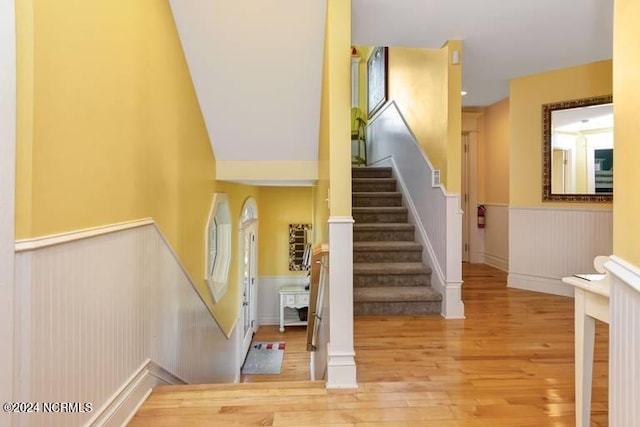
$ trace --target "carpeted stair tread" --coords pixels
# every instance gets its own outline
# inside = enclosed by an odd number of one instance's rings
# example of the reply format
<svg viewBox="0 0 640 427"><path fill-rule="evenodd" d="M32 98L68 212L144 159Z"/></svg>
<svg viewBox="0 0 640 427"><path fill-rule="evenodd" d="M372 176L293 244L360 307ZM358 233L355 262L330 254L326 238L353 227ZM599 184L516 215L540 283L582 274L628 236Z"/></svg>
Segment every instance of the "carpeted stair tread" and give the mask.
<svg viewBox="0 0 640 427"><path fill-rule="evenodd" d="M363 241L361 242L357 241L352 243L354 251L387 251L391 250L406 251L422 251L422 246L418 243L414 241Z"/></svg>
<svg viewBox="0 0 640 427"><path fill-rule="evenodd" d="M352 192L352 203L354 207L371 207L378 206L376 207L391 206L402 206L402 194L396 191L390 192Z"/></svg>
<svg viewBox="0 0 640 427"><path fill-rule="evenodd" d="M397 183L396 179L392 178L354 178L352 181L352 192L393 192L397 190Z"/></svg>
<svg viewBox="0 0 640 427"><path fill-rule="evenodd" d="M408 212L408 208L401 206L372 206L368 207L353 207L352 210L353 213L404 213Z"/></svg>
<svg viewBox="0 0 640 427"><path fill-rule="evenodd" d="M405 223L355 223L353 226L353 241L415 241L415 227L413 224Z"/></svg>
<svg viewBox="0 0 640 427"><path fill-rule="evenodd" d="M378 231L395 230L415 230L415 225L408 223L355 223L353 226L355 231L359 230L364 231L373 231L380 230Z"/></svg>
<svg viewBox="0 0 640 427"><path fill-rule="evenodd" d="M400 192L396 191L378 191L374 192L352 192L352 195L356 197L401 197L402 195Z"/></svg>
<svg viewBox="0 0 640 427"><path fill-rule="evenodd" d="M396 179L394 178L393 178L392 178L370 177L372 178L353 178L351 183L396 183Z"/></svg>
<svg viewBox="0 0 640 427"><path fill-rule="evenodd" d="M358 303L373 302L437 302L442 301L442 296L430 287L420 286L416 287L376 287L354 288L354 302Z"/></svg>
<svg viewBox="0 0 640 427"><path fill-rule="evenodd" d="M377 177L384 178L392 178L392 171L390 167L358 167L356 168L352 168L352 178L373 178Z"/></svg>
<svg viewBox="0 0 640 427"><path fill-rule="evenodd" d="M367 223L407 223L408 217L408 208L401 206L370 206L366 207L353 207L351 212L356 223L362 224Z"/></svg>
<svg viewBox="0 0 640 427"><path fill-rule="evenodd" d="M353 271L354 275L403 275L430 274L432 269L420 262L394 262L390 263L353 263Z"/></svg>

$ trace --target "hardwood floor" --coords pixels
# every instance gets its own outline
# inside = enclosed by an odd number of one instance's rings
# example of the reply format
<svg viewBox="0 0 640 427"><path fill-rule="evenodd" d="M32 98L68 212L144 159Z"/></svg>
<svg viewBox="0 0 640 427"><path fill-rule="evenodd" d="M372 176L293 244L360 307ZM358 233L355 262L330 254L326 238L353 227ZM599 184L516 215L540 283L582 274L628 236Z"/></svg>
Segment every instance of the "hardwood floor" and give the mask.
<svg viewBox="0 0 640 427"><path fill-rule="evenodd" d="M446 321L439 317L357 317L355 323L355 346L358 371L359 389L346 391L326 390L321 382L298 381L308 378L308 358L304 350L304 329L289 329L282 335L273 327L261 327L255 338L259 341L287 341L282 374L278 376L243 376L244 384L158 387L131 421L130 426L218 426L231 425L318 426L410 426L565 427L574 426L573 299L505 288L507 274L483 265L465 265L463 293L467 319ZM592 426L607 427L607 387L608 325L598 324L596 332Z"/></svg>

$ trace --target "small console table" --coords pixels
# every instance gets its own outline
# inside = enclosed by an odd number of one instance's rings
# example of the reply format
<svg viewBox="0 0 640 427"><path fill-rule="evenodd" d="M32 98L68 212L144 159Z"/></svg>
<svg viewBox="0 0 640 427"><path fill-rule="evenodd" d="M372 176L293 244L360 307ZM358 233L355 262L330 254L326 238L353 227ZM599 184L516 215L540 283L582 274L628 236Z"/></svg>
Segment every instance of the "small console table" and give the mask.
<svg viewBox="0 0 640 427"><path fill-rule="evenodd" d="M593 275L578 275L562 278L563 282L573 286L575 290L575 394L576 402L575 407L577 427L590 427L591 398L595 325L595 319L609 324L609 281L603 266L609 257L598 256L594 261L595 270L603 274Z"/></svg>
<svg viewBox="0 0 640 427"><path fill-rule="evenodd" d="M309 306L309 290L305 290L304 285L289 285L285 286L281 286L279 290L280 300L280 326L279 330L281 333L285 331L285 326L303 326L307 325L307 321L300 320L297 310Z"/></svg>

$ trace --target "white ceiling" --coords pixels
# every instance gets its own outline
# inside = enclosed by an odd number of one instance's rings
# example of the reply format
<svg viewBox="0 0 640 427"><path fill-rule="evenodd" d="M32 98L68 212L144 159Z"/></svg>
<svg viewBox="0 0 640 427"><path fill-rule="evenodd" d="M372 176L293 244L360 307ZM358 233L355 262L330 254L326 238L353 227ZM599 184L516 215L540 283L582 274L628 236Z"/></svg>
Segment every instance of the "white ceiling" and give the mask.
<svg viewBox="0 0 640 427"><path fill-rule="evenodd" d="M574 132L601 129L613 128L614 119L613 112L613 103L606 104L594 105L586 107L572 108L552 111L552 122L554 131Z"/></svg>
<svg viewBox="0 0 640 427"><path fill-rule="evenodd" d="M613 0L373 0L352 0L352 41L354 45L439 48L448 40L463 40L463 89L469 93L461 99L464 106L487 106L508 96L509 80L515 77L612 58Z"/></svg>
<svg viewBox="0 0 640 427"><path fill-rule="evenodd" d="M317 157L322 79L325 18L326 5L324 0L280 0L274 1L254 0L169 0L216 159L226 161L315 161Z"/></svg>

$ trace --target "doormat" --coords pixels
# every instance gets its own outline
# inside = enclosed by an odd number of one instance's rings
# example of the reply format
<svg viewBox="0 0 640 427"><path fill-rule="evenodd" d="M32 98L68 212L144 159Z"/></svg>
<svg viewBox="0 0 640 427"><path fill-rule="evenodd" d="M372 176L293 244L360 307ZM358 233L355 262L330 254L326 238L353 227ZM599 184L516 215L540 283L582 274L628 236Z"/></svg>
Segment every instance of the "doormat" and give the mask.
<svg viewBox="0 0 640 427"><path fill-rule="evenodd" d="M241 371L242 374L280 374L284 354L285 342L253 342Z"/></svg>

